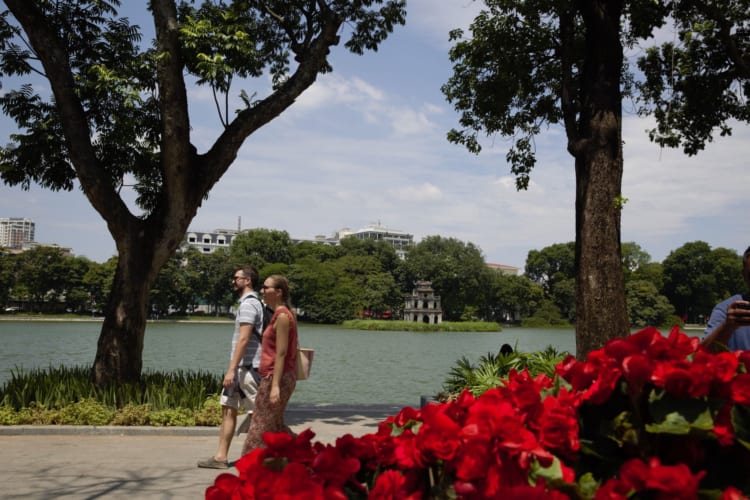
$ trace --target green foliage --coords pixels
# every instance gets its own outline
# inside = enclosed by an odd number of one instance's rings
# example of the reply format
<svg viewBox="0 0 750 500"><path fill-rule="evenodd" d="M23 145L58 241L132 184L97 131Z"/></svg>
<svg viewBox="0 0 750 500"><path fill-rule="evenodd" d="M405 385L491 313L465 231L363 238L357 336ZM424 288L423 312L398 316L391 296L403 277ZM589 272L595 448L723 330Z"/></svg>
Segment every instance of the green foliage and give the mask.
<svg viewBox="0 0 750 500"><path fill-rule="evenodd" d="M457 396L467 387L476 397L487 390L500 385L511 369L518 371L528 369L529 373L533 376L543 373L551 377L555 374L555 366L567 356L567 352L559 352L552 346L548 346L542 352L525 353L515 350L509 354L495 353L488 353L480 357L476 364L472 363L465 355L459 358L451 369L443 385L443 389L449 398Z"/></svg>
<svg viewBox="0 0 750 500"><path fill-rule="evenodd" d="M428 332L494 332L501 331L500 325L494 322L469 321L465 322L449 322L445 321L438 324L431 324L398 320L387 320L355 319L342 322L342 328L362 330L385 331L405 331Z"/></svg>
<svg viewBox="0 0 750 500"><path fill-rule="evenodd" d="M654 326L658 327L663 326L673 326L670 322L674 316L674 308L666 297L660 294L657 288L654 284L647 281L631 281L626 284L626 290L628 309L628 315L630 320L631 326L636 327Z"/></svg>
<svg viewBox="0 0 750 500"><path fill-rule="evenodd" d="M479 304L486 304L492 272L486 267L481 250L472 243L465 243L454 238L446 238L439 236L428 236L418 243L408 252L403 266L402 287L404 292L410 291L417 280L430 280L436 294L440 295L444 318L449 321L459 321L466 307Z"/></svg>
<svg viewBox="0 0 750 500"><path fill-rule="evenodd" d="M145 372L138 384L118 383L99 388L93 385L89 379L90 369L85 367L62 367L56 368L30 370L26 372L11 370L11 379L0 388L0 405L18 410L35 405L45 408L56 409L63 408L81 401L94 400L108 407L116 409L131 405L147 405L153 410L167 410L177 408L202 409L207 395L218 394L221 389L221 382L218 377L203 371L192 372L180 371L167 373L155 372Z"/></svg>
<svg viewBox="0 0 750 500"><path fill-rule="evenodd" d="M670 40L648 50L638 60L638 66L645 77L636 83L640 93L639 114L653 114L658 124L648 132L650 139L660 145L670 147L681 147L686 154L695 155L711 142L716 129L721 136L732 134L732 120L750 122L750 104L746 98L750 93L750 70L747 63L750 50L747 41L750 4L747 0L685 0L668 4L672 6L669 12L678 41Z"/></svg>
<svg viewBox="0 0 750 500"><path fill-rule="evenodd" d="M745 289L741 273L741 258L735 251L719 248L712 250L708 244L702 241L687 242L669 254L662 263L664 278L664 286L662 292L675 307L678 315L687 315L687 322L697 322L699 316L707 317L716 303L735 293L739 293Z"/></svg>
<svg viewBox="0 0 750 500"><path fill-rule="evenodd" d="M348 243L337 249L338 257L318 260L316 254L309 254L290 266L288 275L292 289L293 303L303 311L301 318L308 322L336 324L355 317L364 310L380 312L399 310L403 303L402 296L393 276L385 266L396 265L388 256L395 256L393 248L387 249L382 245L366 245L355 243Z"/></svg>
<svg viewBox="0 0 750 500"><path fill-rule="evenodd" d="M555 304L549 300L545 300L540 305L538 309L534 312L532 316L523 319L521 322L521 327L542 328L560 326L569 327L570 323L563 318L559 310Z"/></svg>
<svg viewBox="0 0 750 500"><path fill-rule="evenodd" d="M50 423L64 425L105 425L111 422L115 412L102 403L92 399L83 399L70 404L59 407L58 420Z"/></svg>
<svg viewBox="0 0 750 500"><path fill-rule="evenodd" d="M260 269L269 263L288 264L292 262L291 248L293 244L289 234L285 231L260 228L243 231L234 237L230 248L230 255L236 263L246 262Z"/></svg>

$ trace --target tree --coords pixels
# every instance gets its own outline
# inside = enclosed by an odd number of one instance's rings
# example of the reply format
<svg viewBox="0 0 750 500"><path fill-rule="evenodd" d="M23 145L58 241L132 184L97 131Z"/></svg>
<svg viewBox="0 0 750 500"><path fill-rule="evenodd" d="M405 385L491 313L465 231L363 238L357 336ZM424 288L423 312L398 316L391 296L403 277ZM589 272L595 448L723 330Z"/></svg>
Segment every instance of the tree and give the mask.
<svg viewBox="0 0 750 500"><path fill-rule="evenodd" d="M11 255L5 253L0 246L0 306L5 307L10 299L12 290L15 284L13 269L14 257Z"/></svg>
<svg viewBox="0 0 750 500"><path fill-rule="evenodd" d="M472 243L465 243L453 238L446 238L439 236L428 236L411 248L407 254L404 264L403 287L404 291L410 291L417 280L430 280L435 291L440 296L445 320L459 321L466 307L484 303L489 289L490 275L491 271L486 267L481 250Z"/></svg>
<svg viewBox="0 0 750 500"><path fill-rule="evenodd" d="M629 334L624 284L621 266L620 219L624 200L621 194L623 167L622 142L622 98L633 90L633 77L627 70L623 49L651 36L655 28L663 25L670 13L679 12L680 27L688 28L700 7L697 0L688 2L692 7L683 13L678 2L639 0L582 0L574 2L557 2L549 0L485 0L486 9L471 23L471 39L465 39L461 30L452 31L451 39L457 42L449 53L454 65L453 75L443 87L444 94L460 113L460 129L449 131L448 139L475 153L480 152L479 132L513 137L513 143L506 156L519 189L526 189L535 162L534 139L546 126L562 124L567 138L567 150L574 159L576 183L575 221L576 305L576 351L581 358L610 338ZM731 16L715 36L702 38L690 52L698 62L712 42L719 42L707 52L718 59L717 68L726 63L733 43L747 54L747 0L731 3ZM734 97L713 92L711 102L720 123L726 116L723 105ZM709 16L722 11L724 3L709 1ZM727 42L719 32L734 29L737 36ZM746 57L729 63L739 67ZM748 119L747 114L737 113L741 119ZM684 130L691 130L694 124L687 124Z"/></svg>
<svg viewBox="0 0 750 500"><path fill-rule="evenodd" d="M249 263L259 269L268 263L281 263L290 264L292 257L291 248L293 244L289 234L284 231L259 228L243 231L233 238L230 248L230 254L235 261Z"/></svg>
<svg viewBox="0 0 750 500"><path fill-rule="evenodd" d="M16 283L22 283L31 302L32 311L42 312L53 307L51 303L56 302L62 297L63 289L68 278L70 267L65 255L61 249L48 246L38 246L20 254L17 261L17 272Z"/></svg>
<svg viewBox="0 0 750 500"><path fill-rule="evenodd" d="M102 307L110 293L117 266L117 259L113 257L100 264L93 262L83 279L84 283L88 290L89 295L87 305L88 310L93 312Z"/></svg>
<svg viewBox="0 0 750 500"><path fill-rule="evenodd" d="M81 0L54 2L43 0L5 0L8 9L0 17L0 73L25 78L31 73L44 75L53 94L45 97L29 84L3 94L0 104L21 130L0 153L3 182L28 188L32 181L51 189L73 189L77 182L94 208L106 222L118 250L118 264L92 369L92 378L98 385L113 381L134 381L140 377L149 292L160 269L175 252L204 198L233 162L245 139L287 109L318 75L332 70L326 56L345 37L345 48L357 54L376 49L396 25L405 23L404 0L347 1L343 0L289 0L204 2L199 9L184 1L178 7L175 0L150 0L148 7L154 21L154 44L141 44L141 31L118 14L119 1ZM234 78L271 76L273 87L267 96L254 100L242 91L243 108L232 115L227 106L222 112L224 128L209 149L200 153L191 141L186 74L200 85L209 85L216 95L228 95ZM126 180L134 182L141 214L132 214L120 192Z"/></svg>
<svg viewBox="0 0 750 500"><path fill-rule="evenodd" d="M630 325L636 327L657 326L673 326L668 324L673 317L674 313L674 308L666 297L660 294L657 287L652 282L640 280L631 280L626 285L627 301Z"/></svg>
<svg viewBox="0 0 750 500"><path fill-rule="evenodd" d="M498 322L515 322L521 317L531 316L538 310L544 299L544 293L542 287L523 276L509 275L495 272L491 274L489 303L481 310L482 314L486 319Z"/></svg>
<svg viewBox="0 0 750 500"><path fill-rule="evenodd" d="M681 147L686 154L694 155L705 148L706 143L712 141L714 130L718 129L721 136L731 135L730 119L750 122L750 103L747 98L750 93L750 0L681 0L667 3L679 43L665 42L659 47L650 47L638 61L638 66L645 76L636 83L640 93L640 115L654 115L658 125L648 132L650 139L662 146Z"/></svg>
<svg viewBox="0 0 750 500"><path fill-rule="evenodd" d="M196 277L196 290L216 316L228 310L234 299L232 293L230 278L239 265L230 259L228 250L221 248L209 254L205 254L189 249L183 254L187 262L186 266L192 270L192 274Z"/></svg>
<svg viewBox="0 0 750 500"><path fill-rule="evenodd" d="M527 257L525 268L525 274L528 278L542 287L545 293L546 298L552 301L557 307L562 315L569 320L573 320L575 316L575 242L557 243L546 247L541 250L530 250Z"/></svg>
<svg viewBox="0 0 750 500"><path fill-rule="evenodd" d="M708 243L700 241L686 243L669 254L663 262L664 282L663 293L675 307L677 314L684 318L689 322L696 322L700 316L707 317L716 303L721 299L726 298L718 285L717 266ZM737 265L734 274L741 279L741 258L735 253L735 261ZM721 279L726 282L726 277Z"/></svg>

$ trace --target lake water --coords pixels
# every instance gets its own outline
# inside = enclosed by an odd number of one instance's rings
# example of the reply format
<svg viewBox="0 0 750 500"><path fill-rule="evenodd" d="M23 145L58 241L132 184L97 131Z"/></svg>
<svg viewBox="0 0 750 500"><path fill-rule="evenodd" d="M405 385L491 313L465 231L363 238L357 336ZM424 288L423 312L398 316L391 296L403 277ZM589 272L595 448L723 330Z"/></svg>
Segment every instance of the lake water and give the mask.
<svg viewBox="0 0 750 500"><path fill-rule="evenodd" d="M574 330L510 329L492 333L445 332L433 333L360 331L327 326L300 325L301 345L316 350L310 379L299 382L291 401L296 403L379 404L419 405L421 395L433 395L440 391L450 369L461 356L466 356L473 362L489 352L497 352L504 342L526 352L541 350L550 344L560 351L575 352ZM0 384L6 383L13 368L26 369L81 365L89 367L94 360L101 323L93 322L0 321ZM205 370L222 375L228 362L233 323L217 323L149 323L144 340L143 370Z"/></svg>

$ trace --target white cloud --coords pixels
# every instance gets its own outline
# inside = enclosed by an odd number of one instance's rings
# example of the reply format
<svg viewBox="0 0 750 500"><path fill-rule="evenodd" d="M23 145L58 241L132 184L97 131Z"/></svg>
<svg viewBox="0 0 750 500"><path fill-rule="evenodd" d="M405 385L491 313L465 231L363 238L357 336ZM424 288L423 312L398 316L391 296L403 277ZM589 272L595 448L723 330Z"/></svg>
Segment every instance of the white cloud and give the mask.
<svg viewBox="0 0 750 500"><path fill-rule="evenodd" d="M426 182L418 186L408 186L399 188L394 191L395 198L399 200L420 202L429 201L439 201L444 197L441 189L430 182Z"/></svg>

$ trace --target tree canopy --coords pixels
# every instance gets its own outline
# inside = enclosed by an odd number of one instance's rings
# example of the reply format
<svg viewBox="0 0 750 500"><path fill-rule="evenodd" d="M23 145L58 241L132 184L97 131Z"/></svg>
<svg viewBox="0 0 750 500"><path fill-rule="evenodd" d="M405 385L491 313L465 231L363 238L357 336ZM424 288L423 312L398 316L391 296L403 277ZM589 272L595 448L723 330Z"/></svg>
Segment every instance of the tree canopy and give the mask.
<svg viewBox="0 0 750 500"><path fill-rule="evenodd" d="M143 30L121 14L118 0L5 0L6 9L0 15L0 76L19 82L17 88L5 88L0 103L4 113L16 122L19 130L0 151L0 176L6 184L28 188L33 182L47 188L71 190L78 185L106 223L118 250L118 262L92 372L95 382L139 379L150 288L163 265L174 254L204 198L233 162L247 137L285 111L321 74L333 70L327 58L331 49L340 44L357 55L376 48L396 26L405 23L405 0L319 0L243 0L194 2L169 0L150 0L146 6L153 19L154 40L143 40ZM218 108L222 113L224 127L205 151L199 151L191 139L188 87L192 83L209 86L215 93ZM218 103L227 101L231 86L241 79L271 76L272 86L264 96L238 91L243 107L232 111ZM121 191L126 184L134 188L140 213L132 213ZM47 85L35 86L31 80L41 77Z"/></svg>
<svg viewBox="0 0 750 500"><path fill-rule="evenodd" d="M448 139L478 154L482 148L480 134L508 136L512 143L505 157L520 189L526 189L536 161L535 138L552 126L562 126L567 140L566 148L573 158L576 186L575 294L577 356L582 357L611 337L629 334L620 243L620 219L625 200L620 192L624 165L622 142L622 98L639 98L641 114L653 114L659 124L651 139L671 147L681 144L690 155L703 147L714 129L728 134L727 119L747 120L748 20L750 16L747 0L725 2L626 0L585 0L576 2L544 0L484 0L485 7L472 23L467 34L460 30L451 32L453 73L441 90L459 113L459 127L448 132ZM645 76L640 79L630 71L632 64L625 57L625 50L647 40L669 21L671 15L683 45L650 49L638 64Z"/></svg>

